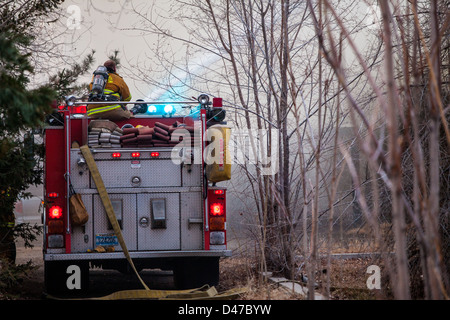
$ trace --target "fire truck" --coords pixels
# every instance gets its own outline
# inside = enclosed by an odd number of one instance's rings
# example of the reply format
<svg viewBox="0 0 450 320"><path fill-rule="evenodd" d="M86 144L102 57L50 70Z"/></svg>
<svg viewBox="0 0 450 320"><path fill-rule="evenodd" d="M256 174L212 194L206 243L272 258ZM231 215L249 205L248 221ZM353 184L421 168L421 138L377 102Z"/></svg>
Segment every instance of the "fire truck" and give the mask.
<svg viewBox="0 0 450 320"><path fill-rule="evenodd" d="M211 144L208 131L215 128L226 128L222 99L201 95L196 101L139 101L131 102L119 101L113 103L133 105L138 112L128 120L112 121L106 120L110 127L93 126L96 122L103 121L89 118L86 114L86 103L72 96L67 99L65 105L58 107L44 131L45 158L44 163L44 240L43 251L46 293L85 294L89 287L89 271L93 268L114 269L124 273L131 273L129 258L134 263L133 270L151 269L173 270L174 281L177 288L195 288L205 284L217 285L219 277L219 258L232 255L227 248L226 223L226 187L220 187L218 182L229 178L214 178L209 171L226 172L224 160L226 141L219 139L212 153L217 161L207 164L208 148ZM95 164L120 228L119 233L126 245L126 251L121 245L109 219L97 183L82 151L82 146L87 146ZM71 222L69 199L73 193L79 194L89 216L84 225L75 225ZM145 133L139 138L139 132Z"/></svg>

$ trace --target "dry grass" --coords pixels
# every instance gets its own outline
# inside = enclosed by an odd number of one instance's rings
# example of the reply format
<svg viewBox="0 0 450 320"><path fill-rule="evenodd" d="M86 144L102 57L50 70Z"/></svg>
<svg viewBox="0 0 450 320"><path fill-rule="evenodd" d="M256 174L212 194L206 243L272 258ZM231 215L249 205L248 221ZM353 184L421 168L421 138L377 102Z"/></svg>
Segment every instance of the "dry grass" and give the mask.
<svg viewBox="0 0 450 320"><path fill-rule="evenodd" d="M367 259L355 258L357 259L339 260L336 259L331 261L331 269L326 271L330 273L330 291L332 299L341 300L367 300L381 298L380 291L378 290L368 290L366 283L367 279L370 275L366 273L368 267L374 263L371 259ZM325 276L321 276L318 280L319 284L319 291L326 291L326 283ZM326 268L326 261L322 260L320 265L324 268Z"/></svg>
<svg viewBox="0 0 450 320"><path fill-rule="evenodd" d="M326 287L326 276L328 271L330 275L330 291L332 300L362 300L385 299L380 290L371 290L367 289L366 282L369 275L366 273L367 267L375 263L370 259L359 259L338 260L336 259L331 261L331 270L326 270L327 263L325 259L321 260L318 266L318 271L315 279L318 284L317 292L325 295ZM239 298L245 300L299 300L304 299L304 297L276 284L265 281L259 277L257 270L255 261L249 263L249 259L245 259L241 257L232 257L221 261L221 269L219 291L240 287L246 287L248 292Z"/></svg>
<svg viewBox="0 0 450 320"><path fill-rule="evenodd" d="M232 258L222 259L220 267L220 283L218 287L219 291L240 287L244 287L248 290L240 296L240 300L299 300L303 297L285 288L269 282L261 277L257 272L256 263L254 259L238 257L230 257Z"/></svg>
<svg viewBox="0 0 450 320"><path fill-rule="evenodd" d="M223 290L239 287L246 287L249 291L240 299L251 300L263 300L267 299L276 300L304 299L305 298L273 283L264 281L259 274L259 267L258 250L248 243L242 242L232 257L221 260L220 284L218 289ZM381 290L369 290L366 283L369 276L367 269L371 264L379 265L380 261L369 258L337 259L331 259L331 264L328 269L326 258L320 258L317 264L315 280L318 284L317 292L326 295L327 275L330 275L330 294L332 300L361 300L384 299L389 297ZM335 241L332 248L332 254L349 253L370 253L379 252L371 238L361 234L357 236L349 237L343 242ZM326 254L326 248L321 248L320 254ZM297 274L295 280L300 282L300 274ZM383 287L383 270L382 272L382 289Z"/></svg>

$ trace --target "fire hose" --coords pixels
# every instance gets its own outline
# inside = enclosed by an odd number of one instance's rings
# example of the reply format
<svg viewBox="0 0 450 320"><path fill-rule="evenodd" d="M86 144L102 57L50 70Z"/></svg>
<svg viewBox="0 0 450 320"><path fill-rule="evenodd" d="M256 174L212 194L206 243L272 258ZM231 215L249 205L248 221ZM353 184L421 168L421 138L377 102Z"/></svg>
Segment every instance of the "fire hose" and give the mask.
<svg viewBox="0 0 450 320"><path fill-rule="evenodd" d="M133 270L136 274L139 280L145 289L149 290L148 286L145 283L140 276L130 256L120 228L119 224L115 215L113 207L107 192L102 178L99 172L96 164L91 152L88 146L84 144L80 149L85 159L97 189L103 205L107 214L109 220L118 239L118 241L125 255Z"/></svg>
<svg viewBox="0 0 450 320"><path fill-rule="evenodd" d="M103 181L91 152L88 146L84 144L80 149L91 173L93 179L110 222L117 237L125 256L145 290L127 290L119 291L103 297L97 298L90 298L90 300L113 300L136 299L224 299L235 299L246 290L244 289L232 289L219 294L214 287L204 286L199 288L184 290L151 290L145 283L140 276L131 258L125 242L111 202Z"/></svg>

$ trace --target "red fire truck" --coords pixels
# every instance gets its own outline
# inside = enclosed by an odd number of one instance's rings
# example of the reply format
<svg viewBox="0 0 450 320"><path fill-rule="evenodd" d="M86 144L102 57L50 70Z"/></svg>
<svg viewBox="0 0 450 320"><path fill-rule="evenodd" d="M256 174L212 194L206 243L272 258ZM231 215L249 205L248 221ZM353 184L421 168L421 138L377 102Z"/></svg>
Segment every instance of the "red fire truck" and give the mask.
<svg viewBox="0 0 450 320"><path fill-rule="evenodd" d="M84 293L88 290L90 268L95 267L130 272L131 268L109 220L90 170L79 147L87 145L95 162L117 219L129 256L137 270L156 268L173 271L175 284L179 288L194 288L205 284L217 285L219 275L219 258L232 255L226 243L226 188L216 185L217 180L208 178L206 158L208 143L207 131L211 128L223 126L222 98L214 98L211 102L207 95L201 95L197 101L173 102L160 102L142 101L113 103L133 105L141 111L131 119L112 122L115 129L92 126L97 121L86 116L86 102L79 102L73 97L69 98L65 106L61 106L44 132L45 156L44 193L45 197L43 254L45 266L45 284L48 293ZM69 197L74 192L79 194L89 215L88 221L82 225L73 225L69 216ZM180 130L192 134L191 138L182 140L175 133ZM216 150L222 162L217 164L223 170L223 150ZM139 132L146 133L139 139Z"/></svg>

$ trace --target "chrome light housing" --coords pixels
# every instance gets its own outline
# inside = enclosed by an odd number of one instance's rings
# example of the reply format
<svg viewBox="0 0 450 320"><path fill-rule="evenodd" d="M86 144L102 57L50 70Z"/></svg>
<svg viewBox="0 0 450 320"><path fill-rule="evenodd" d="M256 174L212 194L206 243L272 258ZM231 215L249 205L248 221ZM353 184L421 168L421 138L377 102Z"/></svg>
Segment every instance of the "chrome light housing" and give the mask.
<svg viewBox="0 0 450 320"><path fill-rule="evenodd" d="M199 94L198 101L201 105L205 105L209 104L209 96L205 94L201 94L200 96Z"/></svg>

